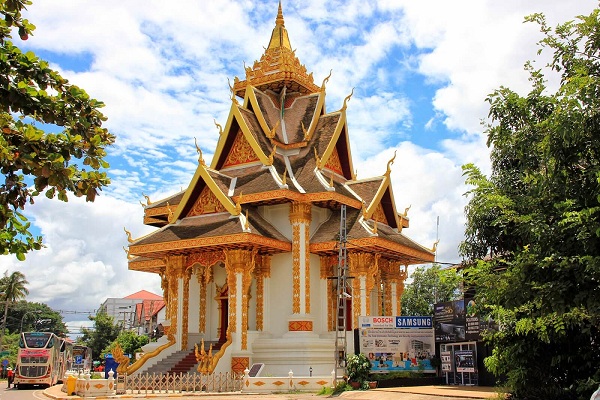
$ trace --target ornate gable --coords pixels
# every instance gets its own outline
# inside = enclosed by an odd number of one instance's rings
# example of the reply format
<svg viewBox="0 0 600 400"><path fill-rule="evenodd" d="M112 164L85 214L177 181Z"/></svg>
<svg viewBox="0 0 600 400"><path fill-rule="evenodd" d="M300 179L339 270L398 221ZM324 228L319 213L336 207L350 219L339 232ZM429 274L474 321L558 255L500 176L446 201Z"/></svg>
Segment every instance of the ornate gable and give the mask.
<svg viewBox="0 0 600 400"><path fill-rule="evenodd" d="M195 202L187 216L194 216L212 213L224 212L227 211L221 202L217 198L213 192L207 187L205 187Z"/></svg>
<svg viewBox="0 0 600 400"><path fill-rule="evenodd" d="M239 129L232 145L229 153L222 167L222 168L226 168L231 166L235 166L252 162L260 161L259 157L256 154L252 147L246 139L243 134Z"/></svg>

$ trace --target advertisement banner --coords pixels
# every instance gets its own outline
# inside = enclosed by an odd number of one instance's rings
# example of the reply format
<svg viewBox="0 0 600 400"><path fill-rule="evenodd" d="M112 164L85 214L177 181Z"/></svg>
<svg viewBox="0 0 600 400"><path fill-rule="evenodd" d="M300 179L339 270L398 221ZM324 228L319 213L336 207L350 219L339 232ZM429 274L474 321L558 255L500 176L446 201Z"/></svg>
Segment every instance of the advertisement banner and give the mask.
<svg viewBox="0 0 600 400"><path fill-rule="evenodd" d="M466 340L464 299L448 302L438 303L434 305L435 337L435 342L457 342Z"/></svg>
<svg viewBox="0 0 600 400"><path fill-rule="evenodd" d="M366 355L371 360L373 373L380 373L402 371L410 371L430 373L436 373L435 369L431 364L431 358L435 356L435 341L431 317L359 317L359 340L360 352Z"/></svg>
<svg viewBox="0 0 600 400"><path fill-rule="evenodd" d="M473 350L457 350L454 352L455 364L456 372L471 372L471 373L475 372L475 359Z"/></svg>

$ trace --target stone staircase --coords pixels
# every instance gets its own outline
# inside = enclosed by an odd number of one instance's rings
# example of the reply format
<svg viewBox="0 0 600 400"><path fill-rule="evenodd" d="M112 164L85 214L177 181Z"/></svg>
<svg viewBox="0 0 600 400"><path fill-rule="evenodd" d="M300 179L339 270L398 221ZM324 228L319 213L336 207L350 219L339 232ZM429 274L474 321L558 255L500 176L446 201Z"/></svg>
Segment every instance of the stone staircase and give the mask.
<svg viewBox="0 0 600 400"><path fill-rule="evenodd" d="M170 374L168 375L184 373L185 374L197 374L197 369L198 363L195 356L195 349L190 350L181 350L174 353L149 368L144 372L150 374ZM221 344L213 341L213 355L221 348ZM205 342L205 348L207 352L211 342Z"/></svg>

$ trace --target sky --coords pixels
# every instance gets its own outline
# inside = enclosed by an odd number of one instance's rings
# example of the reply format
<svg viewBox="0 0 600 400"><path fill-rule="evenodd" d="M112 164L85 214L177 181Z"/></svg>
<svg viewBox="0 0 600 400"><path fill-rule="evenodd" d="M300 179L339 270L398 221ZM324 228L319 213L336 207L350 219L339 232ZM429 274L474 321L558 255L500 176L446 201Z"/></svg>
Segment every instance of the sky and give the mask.
<svg viewBox="0 0 600 400"><path fill-rule="evenodd" d="M123 297L143 289L162 295L158 275L128 270L124 247L128 245L125 227L135 239L154 230L142 224L144 193L154 202L187 187L197 166L196 138L208 164L217 144L218 130L213 121L225 124L231 104L228 80L244 79L244 65L250 65L262 55L275 23L278 0L215 0L166 2L161 0L35 0L25 15L37 28L25 43L16 38L14 43L46 60L66 78L106 104L103 112L108 118L105 125L118 139L108 151L110 184L92 204L72 197L68 203L41 198L26 210L35 231L43 236L46 247L19 263L14 256L0 256L0 272L22 270L29 282L29 301L42 302L61 312L70 330L76 333L107 297ZM488 112L487 95L502 85L524 94L531 88L523 64L530 59L538 69L544 67L552 55L544 51L538 56L539 26L523 22L525 16L539 11L545 14L550 27L590 11L599 4L590 0L453 0L284 0L282 4L286 27L297 56L314 76L317 86L332 71L327 87L326 107L329 112L340 109L344 98L354 89L347 111L352 157L359 179L382 175L396 150L398 155L392 167L393 190L398 212L409 207L410 228L402 233L428 248L439 238L436 259L442 263L460 263L458 248L464 234L464 208L468 201L461 166L472 162L488 174L490 166L484 126ZM549 87L556 87L556 77L548 75Z"/></svg>

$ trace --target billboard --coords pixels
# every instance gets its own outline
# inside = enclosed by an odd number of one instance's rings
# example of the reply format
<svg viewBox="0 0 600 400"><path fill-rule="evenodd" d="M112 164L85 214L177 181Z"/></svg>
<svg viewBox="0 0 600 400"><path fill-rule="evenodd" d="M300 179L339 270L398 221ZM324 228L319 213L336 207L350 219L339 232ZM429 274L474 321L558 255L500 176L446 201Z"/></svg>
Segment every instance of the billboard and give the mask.
<svg viewBox="0 0 600 400"><path fill-rule="evenodd" d="M431 364L431 358L435 356L435 342L432 317L408 317L402 316L386 317L370 316L366 317L362 316L359 319L359 344L360 352L367 355L372 364L371 373L381 373L401 371L410 371L432 373L437 372Z"/></svg>

